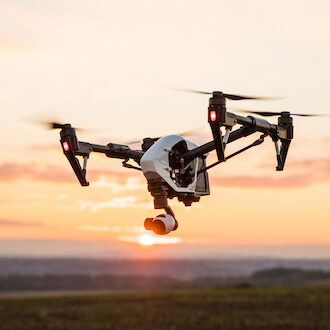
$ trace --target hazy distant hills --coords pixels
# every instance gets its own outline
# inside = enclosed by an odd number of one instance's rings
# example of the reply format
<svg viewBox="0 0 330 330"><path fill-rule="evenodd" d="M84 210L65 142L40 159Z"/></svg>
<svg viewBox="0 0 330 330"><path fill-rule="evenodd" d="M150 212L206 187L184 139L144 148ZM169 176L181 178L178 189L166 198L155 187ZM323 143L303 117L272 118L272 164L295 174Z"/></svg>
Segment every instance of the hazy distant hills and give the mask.
<svg viewBox="0 0 330 330"><path fill-rule="evenodd" d="M318 284L330 284L330 272L323 271L317 270L306 270L287 268L273 268L275 269L263 270L259 271L255 273L248 277L248 282L252 284L258 285L273 286L296 286Z"/></svg>
<svg viewBox="0 0 330 330"><path fill-rule="evenodd" d="M319 271L315 270L306 270L283 268L275 268L257 272L249 275L238 277L221 277L217 276L197 277L193 279L180 279L161 275L155 276L133 275L121 275L105 274L101 275L73 274L16 275L0 275L0 292L45 291L68 291L101 290L122 291L151 290L206 289L232 286L233 287L247 288L253 286L287 286L326 285L330 285L330 272Z"/></svg>
<svg viewBox="0 0 330 330"><path fill-rule="evenodd" d="M63 275L68 274L91 275L93 276L107 274L115 275L161 276L184 280L205 277L237 277L248 276L258 271L276 268L285 268L305 270L313 270L330 271L330 260L284 259L249 258L216 260L199 259L189 260L156 259L146 260L124 259L101 259L57 258L0 258L0 276L9 275Z"/></svg>

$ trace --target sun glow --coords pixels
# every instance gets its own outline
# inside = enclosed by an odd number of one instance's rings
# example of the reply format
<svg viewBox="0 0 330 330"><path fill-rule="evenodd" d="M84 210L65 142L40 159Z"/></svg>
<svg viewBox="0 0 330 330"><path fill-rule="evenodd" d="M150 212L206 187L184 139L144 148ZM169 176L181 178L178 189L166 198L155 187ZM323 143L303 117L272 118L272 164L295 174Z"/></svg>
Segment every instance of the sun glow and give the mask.
<svg viewBox="0 0 330 330"><path fill-rule="evenodd" d="M152 236L148 234L144 234L139 237L139 243L144 246L150 246L154 244L155 242L155 238Z"/></svg>

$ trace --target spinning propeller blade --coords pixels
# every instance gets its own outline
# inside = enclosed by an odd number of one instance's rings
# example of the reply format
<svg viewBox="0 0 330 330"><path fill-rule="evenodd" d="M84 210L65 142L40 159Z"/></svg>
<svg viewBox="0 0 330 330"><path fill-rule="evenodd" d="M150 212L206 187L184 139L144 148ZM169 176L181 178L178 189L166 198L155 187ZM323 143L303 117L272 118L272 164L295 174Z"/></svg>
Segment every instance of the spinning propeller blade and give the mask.
<svg viewBox="0 0 330 330"><path fill-rule="evenodd" d="M184 136L188 136L197 135L201 133L204 128L205 127L200 127L187 131L185 131L180 133L176 133L176 135Z"/></svg>
<svg viewBox="0 0 330 330"><path fill-rule="evenodd" d="M36 124L40 126L42 126L49 130L58 129L62 129L67 125L69 124L65 123L62 123L47 121L35 121L34 124ZM82 132L89 131L89 129L82 128L72 127L73 128L77 131Z"/></svg>
<svg viewBox="0 0 330 330"><path fill-rule="evenodd" d="M310 117L323 117L330 116L330 114L303 114L297 113L281 112L259 111L249 110L239 109L235 109L235 111L240 112L246 113L255 114L265 117L276 116L280 116L284 113L289 113L290 116Z"/></svg>
<svg viewBox="0 0 330 330"><path fill-rule="evenodd" d="M183 136L184 137L198 134L202 131L204 127L200 127L191 130L178 133L173 133L171 134ZM142 139L138 140L130 141L125 142L125 144L132 144L141 143L142 141ZM163 137L161 136L159 137L154 137L149 139L156 141Z"/></svg>
<svg viewBox="0 0 330 330"><path fill-rule="evenodd" d="M279 98L269 97L264 97L250 96L233 94L229 94L223 93L223 96L228 99L233 100L272 100L277 99ZM214 93L212 92L203 91L188 89L171 89L173 90L191 93L208 95L212 95Z"/></svg>
<svg viewBox="0 0 330 330"><path fill-rule="evenodd" d="M58 129L63 129L67 123L61 123L59 119L58 118L57 113L52 111L48 111L40 113L24 118L23 121L34 124L35 125L41 126L49 130ZM84 132L103 131L98 129L81 128L73 127L75 130L84 133Z"/></svg>

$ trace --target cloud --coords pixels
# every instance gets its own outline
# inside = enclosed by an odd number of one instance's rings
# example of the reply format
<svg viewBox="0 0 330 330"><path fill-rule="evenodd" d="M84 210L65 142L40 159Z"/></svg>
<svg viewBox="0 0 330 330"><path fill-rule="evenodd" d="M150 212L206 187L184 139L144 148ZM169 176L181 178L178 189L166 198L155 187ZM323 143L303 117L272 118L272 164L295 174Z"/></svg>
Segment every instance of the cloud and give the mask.
<svg viewBox="0 0 330 330"><path fill-rule="evenodd" d="M43 224L42 223L34 222L23 222L14 220L4 219L0 219L0 226L4 226L5 227L9 226L12 227L26 227L43 226Z"/></svg>
<svg viewBox="0 0 330 330"><path fill-rule="evenodd" d="M254 188L283 188L302 187L323 182L330 181L330 158L319 158L299 160L291 160L287 162L285 171L268 175L244 175L246 174L233 175L211 176L211 183L216 186L227 187ZM78 183L73 170L49 164L44 165L15 163L16 162L5 162L0 164L0 181L12 181L20 179L61 183ZM145 189L145 184L140 182L142 174L135 171L119 171L99 169L92 169L87 172L88 181L89 179L94 187L100 187L109 188L115 193L134 190ZM137 203L135 197L127 197L125 200L121 199L97 203L87 202L81 202L80 207L94 209L117 207L115 208L134 207L150 207L150 204ZM111 176L112 181L106 179ZM263 167L261 163L260 168Z"/></svg>
<svg viewBox="0 0 330 330"><path fill-rule="evenodd" d="M123 197L113 198L112 200L108 201L99 202L83 201L79 201L77 202L79 211L80 210L87 210L91 212L96 212L101 209L108 208L117 208L121 209L132 208L152 208L154 204L150 203L146 203L138 201L137 197L133 196L126 196L128 197Z"/></svg>
<svg viewBox="0 0 330 330"><path fill-rule="evenodd" d="M42 167L35 164L23 164L11 162L7 162L0 164L0 181L13 181L19 179L28 179L38 181L44 181L67 182L74 182L74 176L67 171L53 165L49 165Z"/></svg>
<svg viewBox="0 0 330 330"><path fill-rule="evenodd" d="M311 180L303 176L291 176L279 178L275 178L270 176L258 176L258 177L238 175L236 176L216 177L211 180L211 183L217 186L226 187L249 188L286 188L306 186L312 184Z"/></svg>
<svg viewBox="0 0 330 330"><path fill-rule="evenodd" d="M291 173L293 169L296 174L287 174L285 172L279 172L278 177L272 176L258 176L246 175L224 176L213 177L210 182L216 186L227 187L252 188L292 188L308 186L317 183L330 181L330 158L321 158L317 159L304 160L296 161L292 161L286 165L287 169L289 168Z"/></svg>
<svg viewBox="0 0 330 330"><path fill-rule="evenodd" d="M321 171L330 174L330 158L315 158L317 159L312 159L296 161L291 161L290 163L290 167L298 168L306 170L312 170L316 169Z"/></svg>
<svg viewBox="0 0 330 330"><path fill-rule="evenodd" d="M114 226L106 226L88 225L82 225L77 227L78 230L94 231L103 232L123 233L144 233L145 231L144 227L140 226Z"/></svg>
<svg viewBox="0 0 330 330"><path fill-rule="evenodd" d="M64 200L69 198L69 196L65 194L59 194L61 195L57 195L56 198L56 199L60 200Z"/></svg>
<svg viewBox="0 0 330 330"><path fill-rule="evenodd" d="M111 229L107 226L102 226L86 225L81 225L83 226L78 226L77 229L80 230L92 231L103 232L109 232L110 230Z"/></svg>
<svg viewBox="0 0 330 330"><path fill-rule="evenodd" d="M34 163L26 164L10 162L0 163L0 181L12 181L22 179L37 181L57 182L68 183L78 182L73 171L72 170L50 164L40 165ZM89 170L87 173L88 180L94 181L101 177L109 176L114 177L120 182L130 177L138 175L132 171L117 171L98 169L94 170ZM96 185L107 185L106 181L101 179ZM132 188L133 183L131 180L127 185L127 187ZM112 188L115 189L120 190L120 188L113 183ZM136 181L135 186L136 188Z"/></svg>
<svg viewBox="0 0 330 330"><path fill-rule="evenodd" d="M130 190L146 189L146 184L141 184L139 178L135 177L131 177L127 178L126 182L122 184L117 183L119 182L113 181L107 181L105 176L101 175L103 176L100 176L98 181L92 183L93 186L98 187L103 187L111 189L114 193L117 193L121 191Z"/></svg>

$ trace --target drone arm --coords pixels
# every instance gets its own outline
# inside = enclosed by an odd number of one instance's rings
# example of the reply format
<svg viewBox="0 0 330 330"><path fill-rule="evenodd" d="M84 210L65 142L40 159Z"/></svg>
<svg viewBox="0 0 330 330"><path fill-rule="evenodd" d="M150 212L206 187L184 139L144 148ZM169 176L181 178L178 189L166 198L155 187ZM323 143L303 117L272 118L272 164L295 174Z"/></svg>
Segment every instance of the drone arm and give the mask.
<svg viewBox="0 0 330 330"><path fill-rule="evenodd" d="M195 158L200 157L216 149L215 142L211 141L198 147L185 153L181 158L182 158L186 161L190 161L194 159ZM242 127L230 133L228 139L227 144L252 134L256 132L256 130L245 127Z"/></svg>
<svg viewBox="0 0 330 330"><path fill-rule="evenodd" d="M264 142L264 138L268 135L264 134L260 137L260 138L251 144L239 150L228 156L222 161L218 161L202 169L198 172L198 174L204 172L217 165L247 150L251 148L259 145Z"/></svg>
<svg viewBox="0 0 330 330"><path fill-rule="evenodd" d="M216 129L219 131L221 126L225 126L227 128L231 128L237 123L243 126L229 134L227 144L241 138L252 134L256 132L260 132L270 136L276 139L280 139L282 143L279 156L277 169L278 171L283 170L284 165L291 139L293 138L292 122L287 119L280 119L278 125L272 124L263 119L250 116L246 117L240 116L226 111L222 113L222 109L216 114L216 123L219 119L218 128L211 126L215 124L211 121L210 121L213 137ZM186 161L190 161L195 158L200 157L215 149L219 150L219 146L214 139L214 140L207 143L187 152L181 157ZM218 163L223 162L226 158L223 154ZM210 113L208 117L212 117ZM222 139L221 134L220 137Z"/></svg>
<svg viewBox="0 0 330 330"><path fill-rule="evenodd" d="M292 120L290 119L282 119L284 118L279 119L278 125L269 123L269 122L261 118L250 116L245 117L233 113L227 112L228 117L233 118L237 124L243 125L243 127L252 128L256 131L267 134L274 137L281 139L292 139L293 135Z"/></svg>
<svg viewBox="0 0 330 330"><path fill-rule="evenodd" d="M266 120L249 116L246 118L235 114L227 113L231 116L233 116L237 119L237 123L244 125L254 125L257 131L263 132L269 134L273 139L276 145L277 157L277 164L276 171L283 171L285 163L291 141L293 138L293 132L292 117L286 115L279 117L278 121L278 125L270 124ZM277 143L279 139L281 142L281 146L279 149Z"/></svg>
<svg viewBox="0 0 330 330"><path fill-rule="evenodd" d="M140 160L144 154L144 152L139 150L133 150L128 147L129 146L111 143L110 143L106 146L109 148L107 152L105 152L106 156L112 158L118 158L126 160L132 159L138 163L140 163Z"/></svg>
<svg viewBox="0 0 330 330"><path fill-rule="evenodd" d="M61 144L63 151L76 175L79 181L82 186L87 186L90 184L86 179L86 172L87 160L91 152L105 153L106 157L123 159L127 161L131 159L135 160L138 164L144 153L143 151L133 150L125 145L115 144L111 143L105 146L101 145L78 141L75 132L74 128L68 126L61 131ZM81 156L84 158L83 167L82 169L79 161L76 156Z"/></svg>
<svg viewBox="0 0 330 330"><path fill-rule="evenodd" d="M132 159L139 163L139 162L142 157L144 153L143 151L130 149L128 146L119 144L110 143L106 145L91 144L86 142L79 142L79 148L75 152L76 155L84 156L86 151L91 150L88 152L93 152L102 153L106 155L106 156L110 158L127 159L127 160Z"/></svg>

